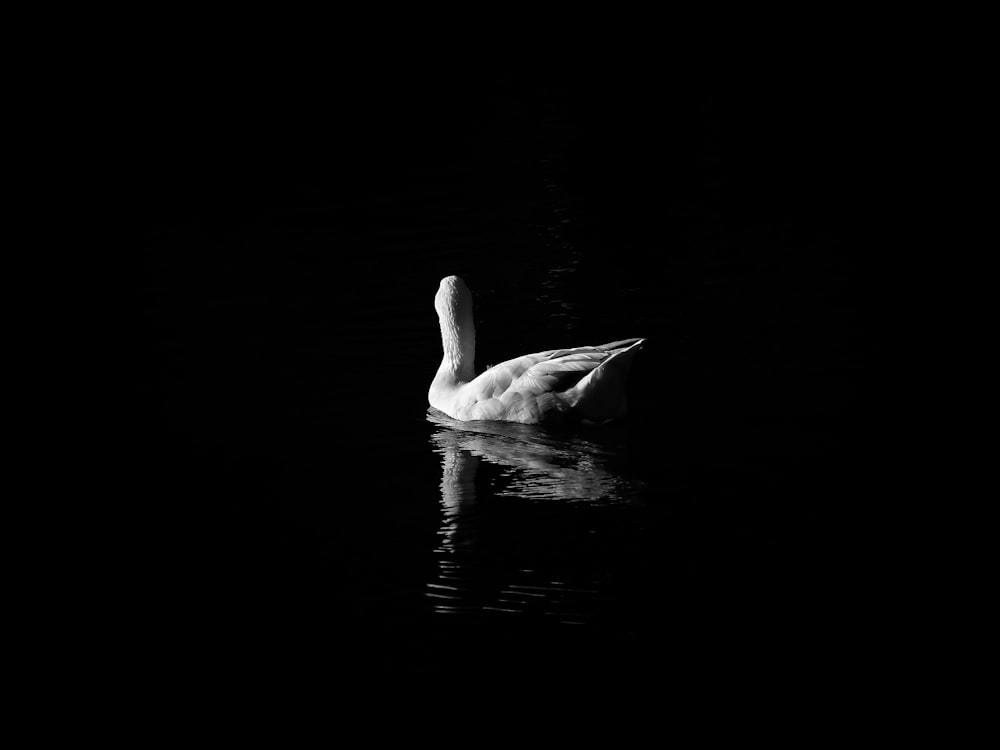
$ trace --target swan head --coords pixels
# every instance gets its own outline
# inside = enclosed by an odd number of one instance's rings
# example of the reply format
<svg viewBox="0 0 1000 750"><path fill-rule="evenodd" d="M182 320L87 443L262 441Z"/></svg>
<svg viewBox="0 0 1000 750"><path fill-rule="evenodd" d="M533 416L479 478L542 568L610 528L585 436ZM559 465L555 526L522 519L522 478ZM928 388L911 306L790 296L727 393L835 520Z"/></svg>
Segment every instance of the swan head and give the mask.
<svg viewBox="0 0 1000 750"><path fill-rule="evenodd" d="M449 319L460 323L471 318L472 306L472 295L464 281L458 276L453 275L445 277L441 280L438 291L435 297L435 308L439 316L443 319Z"/></svg>
<svg viewBox="0 0 1000 750"><path fill-rule="evenodd" d="M441 280L435 299L435 307L439 317L444 355L441 372L460 380L469 381L474 378L475 342L475 328L473 320L473 306L471 293L462 279L457 276L448 276Z"/></svg>

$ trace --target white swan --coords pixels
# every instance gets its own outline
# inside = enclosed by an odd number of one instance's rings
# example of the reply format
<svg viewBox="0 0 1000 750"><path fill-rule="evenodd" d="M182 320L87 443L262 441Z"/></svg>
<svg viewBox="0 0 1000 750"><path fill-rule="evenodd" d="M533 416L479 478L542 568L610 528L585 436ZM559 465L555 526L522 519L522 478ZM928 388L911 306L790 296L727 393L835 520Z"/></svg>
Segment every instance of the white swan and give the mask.
<svg viewBox="0 0 1000 750"><path fill-rule="evenodd" d="M449 276L441 280L435 301L442 334L443 359L427 395L430 405L457 420L509 421L530 424L545 422L558 424L570 419L602 422L622 417L626 411L625 381L633 358L645 340L641 338L632 338L597 346L544 351L515 358L501 363L476 376L474 367L475 341L471 293L460 277Z"/></svg>

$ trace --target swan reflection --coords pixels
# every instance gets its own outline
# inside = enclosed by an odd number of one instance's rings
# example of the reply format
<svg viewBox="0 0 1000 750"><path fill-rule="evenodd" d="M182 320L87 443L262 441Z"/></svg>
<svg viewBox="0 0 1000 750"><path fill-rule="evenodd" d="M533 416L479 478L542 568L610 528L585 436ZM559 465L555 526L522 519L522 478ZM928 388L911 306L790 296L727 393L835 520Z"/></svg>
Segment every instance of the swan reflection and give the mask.
<svg viewBox="0 0 1000 750"><path fill-rule="evenodd" d="M533 425L498 422L459 422L431 408L426 419L436 427L430 438L433 451L440 456L442 471L440 487L443 518L437 550L438 574L427 586L426 593L438 613L535 613L557 616L560 623L580 624L590 619L598 600L600 570L558 570L551 565L551 548L561 540L586 547L601 523L595 513L629 502L641 488L642 481L627 469L627 452L604 434L601 442L561 435ZM486 463L494 466L486 477L476 478ZM544 503L551 510L539 514L538 503Z"/></svg>
<svg viewBox="0 0 1000 750"><path fill-rule="evenodd" d="M510 484L493 494L542 500L549 499L573 502L618 502L628 497L636 489L637 481L614 471L613 464L622 460L621 452L613 447L577 438L570 441L537 426L503 422L457 421L432 408L428 410L428 420L440 427L430 438L435 449L442 457L442 498L446 508L451 508L460 502L475 502L474 478L480 460L504 467Z"/></svg>

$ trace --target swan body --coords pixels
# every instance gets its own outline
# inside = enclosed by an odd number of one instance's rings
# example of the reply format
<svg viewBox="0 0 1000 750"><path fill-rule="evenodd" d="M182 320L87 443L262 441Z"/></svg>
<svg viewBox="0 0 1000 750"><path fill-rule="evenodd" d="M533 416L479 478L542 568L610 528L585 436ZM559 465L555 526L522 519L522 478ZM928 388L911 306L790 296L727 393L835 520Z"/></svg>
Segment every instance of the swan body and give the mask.
<svg viewBox="0 0 1000 750"><path fill-rule="evenodd" d="M601 345L551 350L520 356L493 366L477 376L474 369L475 343L471 293L460 277L449 276L441 280L435 300L442 336L443 359L428 392L429 404L456 420L508 421L527 424L564 422L568 419L602 422L622 417L627 409L625 383L632 360L644 341L640 338L632 338Z"/></svg>

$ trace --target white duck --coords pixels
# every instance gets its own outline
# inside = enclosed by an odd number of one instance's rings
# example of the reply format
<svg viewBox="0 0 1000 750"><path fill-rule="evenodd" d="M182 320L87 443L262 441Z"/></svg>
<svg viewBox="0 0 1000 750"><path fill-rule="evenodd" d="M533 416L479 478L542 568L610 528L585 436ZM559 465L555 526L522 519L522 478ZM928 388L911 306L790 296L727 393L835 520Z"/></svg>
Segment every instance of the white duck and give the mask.
<svg viewBox="0 0 1000 750"><path fill-rule="evenodd" d="M622 417L626 411L625 381L633 358L645 339L632 338L597 346L544 351L519 357L497 364L478 376L475 372L475 330L473 321L471 292L460 277L449 276L441 280L435 300L442 335L443 359L427 395L430 405L458 421L487 420L526 423L562 423L568 418L602 422Z"/></svg>

